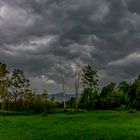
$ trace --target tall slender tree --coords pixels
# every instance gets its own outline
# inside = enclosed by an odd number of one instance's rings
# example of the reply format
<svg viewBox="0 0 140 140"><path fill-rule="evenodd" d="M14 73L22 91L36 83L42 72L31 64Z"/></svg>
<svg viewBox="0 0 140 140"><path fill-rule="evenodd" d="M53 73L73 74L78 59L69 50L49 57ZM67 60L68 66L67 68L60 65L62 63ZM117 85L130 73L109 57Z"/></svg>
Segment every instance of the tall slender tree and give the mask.
<svg viewBox="0 0 140 140"><path fill-rule="evenodd" d="M78 107L78 98L80 85L81 73L81 66L80 61L81 60L77 59L74 61L75 65L75 110L77 113Z"/></svg>
<svg viewBox="0 0 140 140"><path fill-rule="evenodd" d="M35 98L35 91L31 89L25 89L23 97L24 97L23 101L24 99L24 106L26 110L32 110L33 108L33 102Z"/></svg>
<svg viewBox="0 0 140 140"><path fill-rule="evenodd" d="M6 101L8 100L8 96L9 82L8 76L9 70L8 72L6 64L0 63L0 95L2 102L2 107L1 107L4 111L6 107Z"/></svg>
<svg viewBox="0 0 140 140"><path fill-rule="evenodd" d="M16 107L17 101L19 98L20 97L21 97L30 86L30 82L29 81L24 75L23 71L18 69L15 69L13 72L10 83L10 98L14 103L14 110L16 110Z"/></svg>
<svg viewBox="0 0 140 140"><path fill-rule="evenodd" d="M66 109L66 98L65 100L66 96L66 92L65 81L64 71L64 67L60 62L60 76L61 82L61 86L63 93L63 104L64 112Z"/></svg>
<svg viewBox="0 0 140 140"><path fill-rule="evenodd" d="M92 68L90 65L85 65L83 69L81 79L84 90L81 98L81 103L83 107L83 108L87 109L89 108L93 108L94 106L95 97L97 96L98 86L98 78L97 71L93 69Z"/></svg>
<svg viewBox="0 0 140 140"><path fill-rule="evenodd" d="M97 71L95 70L88 64L89 65L85 65L83 69L82 77L81 77L83 88L84 86L84 90L88 89L92 89L90 90L94 91L98 90L98 78Z"/></svg>

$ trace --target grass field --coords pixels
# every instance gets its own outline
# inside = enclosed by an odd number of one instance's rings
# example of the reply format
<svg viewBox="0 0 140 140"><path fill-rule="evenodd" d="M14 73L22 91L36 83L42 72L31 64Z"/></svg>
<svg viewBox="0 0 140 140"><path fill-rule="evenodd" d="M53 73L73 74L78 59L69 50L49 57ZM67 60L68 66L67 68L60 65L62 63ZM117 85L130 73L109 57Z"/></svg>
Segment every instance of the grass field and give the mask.
<svg viewBox="0 0 140 140"><path fill-rule="evenodd" d="M88 112L75 114L65 114L59 113L55 114L51 114L45 117L44 117L40 115L20 116L0 116L0 140L55 140L92 140L97 139L102 140L106 139L109 140L113 139L114 140L119 140L123 139L127 140L131 139L138 140L140 139L140 113L132 113L113 111L96 111L92 112Z"/></svg>

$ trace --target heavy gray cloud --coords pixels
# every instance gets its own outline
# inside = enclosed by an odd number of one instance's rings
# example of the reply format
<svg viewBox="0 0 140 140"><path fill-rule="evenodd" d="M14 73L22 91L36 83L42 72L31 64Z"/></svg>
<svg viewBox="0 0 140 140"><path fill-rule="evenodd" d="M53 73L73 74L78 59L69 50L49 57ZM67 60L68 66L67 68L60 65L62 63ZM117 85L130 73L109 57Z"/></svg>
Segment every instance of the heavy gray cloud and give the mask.
<svg viewBox="0 0 140 140"><path fill-rule="evenodd" d="M33 87L40 89L48 88L49 92L56 92L61 90L59 85L60 81L59 70L59 64L64 64L64 73L66 76L66 82L68 89L73 90L73 63L74 59L79 58L83 64L88 63L92 65L97 70L100 77L100 81L101 86L111 81L118 82L121 80L125 80L130 81L138 75L140 70L140 64L139 60L140 56L140 51L139 47L140 41L140 12L139 8L140 4L138 0L97 0L23 0L0 0L0 60L8 65L11 69L18 68L22 68L26 74L30 77Z"/></svg>

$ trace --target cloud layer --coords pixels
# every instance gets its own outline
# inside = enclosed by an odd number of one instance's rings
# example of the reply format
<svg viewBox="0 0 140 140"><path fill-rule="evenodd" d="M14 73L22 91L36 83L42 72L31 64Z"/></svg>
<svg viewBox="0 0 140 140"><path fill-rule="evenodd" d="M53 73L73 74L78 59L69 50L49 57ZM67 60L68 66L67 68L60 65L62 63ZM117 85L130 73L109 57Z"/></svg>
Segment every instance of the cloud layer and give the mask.
<svg viewBox="0 0 140 140"><path fill-rule="evenodd" d="M72 64L75 58L80 58L82 63L89 63L97 70L101 80L100 84L103 85L111 81L117 82L121 80L126 80L130 81L136 77L140 72L140 51L139 47L140 41L140 2L137 0L121 0L117 1L107 0L42 0L0 0L0 60L8 65L11 69L18 68L22 68L31 79L33 87L36 87L40 89L49 88L49 92L55 92L62 89L59 88L60 79L59 72L59 64L64 64L64 72L67 78L65 79L68 88L73 89L73 77L72 73L73 69Z"/></svg>

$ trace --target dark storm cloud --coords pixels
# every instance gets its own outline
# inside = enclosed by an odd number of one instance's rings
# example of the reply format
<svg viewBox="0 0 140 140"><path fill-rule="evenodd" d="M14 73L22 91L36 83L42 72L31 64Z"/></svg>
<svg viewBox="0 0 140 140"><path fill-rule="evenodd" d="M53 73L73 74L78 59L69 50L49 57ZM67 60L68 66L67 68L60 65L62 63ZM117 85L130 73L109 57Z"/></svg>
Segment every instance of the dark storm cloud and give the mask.
<svg viewBox="0 0 140 140"><path fill-rule="evenodd" d="M0 0L0 60L8 64L11 69L18 67L18 68L22 68L31 79L34 86L40 87L40 89L45 88L46 84L53 86L58 90L60 81L59 78L59 64L64 64L64 74L68 77L66 80L68 85L72 88L73 68L73 62L75 58L80 58L82 63L90 63L94 68L98 70L102 84L112 81L131 80L139 73L139 63L138 61L140 53L139 45L140 43L140 12L139 8L140 2L137 0L96 0L31 0ZM44 76L46 80L43 80Z"/></svg>
<svg viewBox="0 0 140 140"><path fill-rule="evenodd" d="M129 11L133 13L137 13L140 14L140 7L139 9L140 5L140 1L136 0L131 1L133 0L131 0L126 1L128 2L128 7Z"/></svg>

